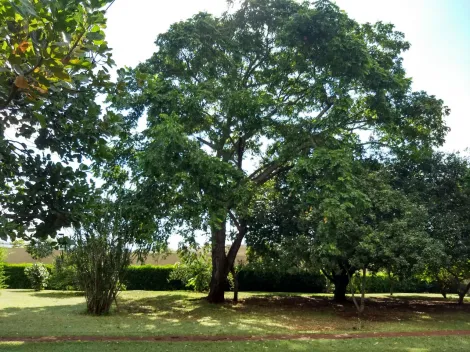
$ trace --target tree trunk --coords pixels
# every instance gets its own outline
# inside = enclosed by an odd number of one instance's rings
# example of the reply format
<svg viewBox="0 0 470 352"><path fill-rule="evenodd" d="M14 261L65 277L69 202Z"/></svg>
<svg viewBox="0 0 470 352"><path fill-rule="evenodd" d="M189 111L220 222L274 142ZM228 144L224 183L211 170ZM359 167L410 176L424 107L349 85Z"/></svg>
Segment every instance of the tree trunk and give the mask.
<svg viewBox="0 0 470 352"><path fill-rule="evenodd" d="M226 232L225 223L217 230L213 230L212 241L212 275L210 285L210 289L208 297L208 301L211 303L224 303L224 298L225 288L227 280L228 270L227 260L225 252L225 244Z"/></svg>
<svg viewBox="0 0 470 352"><path fill-rule="evenodd" d="M232 266L231 272L233 277L234 283L234 299L233 297L234 302L238 302L238 295L239 287L238 278L238 274L236 271L234 266Z"/></svg>
<svg viewBox="0 0 470 352"><path fill-rule="evenodd" d="M211 303L224 303L224 297L225 289L227 286L227 278L229 273L235 262L236 256L241 245L243 239L247 231L247 223L243 220L237 220L234 215L230 212L231 220L237 225L238 233L227 254L225 254L226 226L225 221L219 229L212 232L212 275L208 300Z"/></svg>
<svg viewBox="0 0 470 352"><path fill-rule="evenodd" d="M346 271L342 270L338 273L333 274L333 278L334 280L333 282L335 287L334 290L334 300L337 302L343 302L347 301L346 296L347 289L349 282L349 277Z"/></svg>
<svg viewBox="0 0 470 352"><path fill-rule="evenodd" d="M393 280L391 272L392 271L388 269L387 271L388 275L389 284L390 296L393 296Z"/></svg>
<svg viewBox="0 0 470 352"><path fill-rule="evenodd" d="M462 289L461 287L459 290L459 298L458 303L459 305L463 305L464 304L464 300L467 293L469 292L470 288L470 282Z"/></svg>
<svg viewBox="0 0 470 352"><path fill-rule="evenodd" d="M351 295L354 303L357 309L359 316L361 316L364 311L365 307L365 295L366 277L367 271L366 267L363 267L362 272L360 290L361 296L359 305L357 302L356 297L355 299L354 289L355 288L351 287Z"/></svg>

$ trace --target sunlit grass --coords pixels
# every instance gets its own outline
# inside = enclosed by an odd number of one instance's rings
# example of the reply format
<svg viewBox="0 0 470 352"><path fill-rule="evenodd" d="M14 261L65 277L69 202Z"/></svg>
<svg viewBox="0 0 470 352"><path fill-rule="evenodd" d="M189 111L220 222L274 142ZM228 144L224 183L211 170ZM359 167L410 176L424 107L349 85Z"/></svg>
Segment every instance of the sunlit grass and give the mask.
<svg viewBox="0 0 470 352"><path fill-rule="evenodd" d="M359 322L353 306L339 307L335 305L313 306L285 305L280 297L290 296L314 297L321 302L326 295L265 293L240 293L242 302L238 304L229 302L223 305L211 305L204 300L204 294L184 291L159 292L145 291L133 291L123 292L119 298L119 311L113 311L110 316L96 317L85 314L85 302L82 296L73 292L47 291L38 293L28 290L3 290L0 299L0 335L5 336L90 335L123 335L127 336L152 335L254 335L310 333L326 332L330 333L365 332L447 330L452 329L459 330L470 329L469 311L456 308L449 312L417 309L369 311L368 315ZM408 298L436 300L440 299L438 295L397 295L392 298L406 301ZM384 295L370 295L386 300L391 299ZM255 302L242 300L260 298Z"/></svg>

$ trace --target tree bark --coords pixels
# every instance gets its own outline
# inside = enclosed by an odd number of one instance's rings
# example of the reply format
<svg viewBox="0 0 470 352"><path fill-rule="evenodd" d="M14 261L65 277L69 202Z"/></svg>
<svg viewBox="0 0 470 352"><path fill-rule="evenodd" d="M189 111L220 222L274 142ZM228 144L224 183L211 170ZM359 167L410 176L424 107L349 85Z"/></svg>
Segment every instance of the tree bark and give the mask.
<svg viewBox="0 0 470 352"><path fill-rule="evenodd" d="M239 286L238 279L238 275L236 271L234 266L232 266L231 272L233 277L234 283L234 296L233 301L237 303L238 301L238 296Z"/></svg>
<svg viewBox="0 0 470 352"><path fill-rule="evenodd" d="M393 280L392 276L391 271L389 268L387 271L388 275L389 285L390 296L393 296Z"/></svg>
<svg viewBox="0 0 470 352"><path fill-rule="evenodd" d="M447 291L445 290L441 290L441 294L445 300L446 298L447 300Z"/></svg>
<svg viewBox="0 0 470 352"><path fill-rule="evenodd" d="M463 305L464 304L464 300L467 293L469 292L470 288L470 281L463 289L459 289L459 298L458 303L459 305Z"/></svg>
<svg viewBox="0 0 470 352"><path fill-rule="evenodd" d="M230 216L238 229L238 233L227 254L225 252L226 228L225 221L218 230L213 230L212 235L212 275L208 300L211 303L223 303L225 290L227 286L227 282L228 275L235 263L236 256L241 245L243 239L247 231L247 223L243 220L237 220L233 214L229 212Z"/></svg>
<svg viewBox="0 0 470 352"><path fill-rule="evenodd" d="M225 286L227 281L228 269L227 260L225 252L226 226L224 222L219 229L212 230L212 275L210 285L210 290L208 296L208 301L211 303L223 303L224 301Z"/></svg>

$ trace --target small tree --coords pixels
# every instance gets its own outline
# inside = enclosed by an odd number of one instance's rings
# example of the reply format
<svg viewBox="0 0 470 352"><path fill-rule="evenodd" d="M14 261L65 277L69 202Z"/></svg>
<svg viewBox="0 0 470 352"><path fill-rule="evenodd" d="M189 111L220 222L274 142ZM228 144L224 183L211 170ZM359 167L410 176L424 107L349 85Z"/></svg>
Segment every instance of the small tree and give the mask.
<svg viewBox="0 0 470 352"><path fill-rule="evenodd" d="M156 240L154 236L155 232L155 223L151 217L147 217L144 208L133 205L133 201L125 202L124 198L116 201L103 200L96 205L86 221L76 230L74 238L75 243L70 252L71 263L76 267L78 282L85 294L88 313L100 315L109 313L113 300L117 303L116 298L123 286L122 283L126 268L131 262L131 249L133 245L137 249L148 249L151 242Z"/></svg>
<svg viewBox="0 0 470 352"><path fill-rule="evenodd" d="M120 289L119 284L123 277L125 268L130 264L130 251L129 244L125 236L120 236L119 219L110 216L100 219L96 219L95 223L85 225L76 231L75 236L76 244L71 253L72 260L77 269L77 274L80 285L84 290L87 304L87 311L92 314L100 315L109 313L110 308Z"/></svg>
<svg viewBox="0 0 470 352"><path fill-rule="evenodd" d="M30 267L25 267L25 274L31 282L31 287L36 291L41 291L47 287L50 274L44 264L40 263L35 263Z"/></svg>

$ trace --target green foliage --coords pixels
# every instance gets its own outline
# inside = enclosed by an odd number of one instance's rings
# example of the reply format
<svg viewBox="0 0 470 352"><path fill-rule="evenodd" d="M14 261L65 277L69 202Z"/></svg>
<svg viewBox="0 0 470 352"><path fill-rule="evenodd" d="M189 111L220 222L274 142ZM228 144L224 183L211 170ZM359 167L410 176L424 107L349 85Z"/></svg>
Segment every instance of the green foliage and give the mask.
<svg viewBox="0 0 470 352"><path fill-rule="evenodd" d="M31 289L31 283L25 273L25 268L29 267L33 264L4 264L4 268L7 278L6 283L10 289Z"/></svg>
<svg viewBox="0 0 470 352"><path fill-rule="evenodd" d="M439 152L435 152L424 156L421 160L403 159L392 166L397 186L401 188L417 203L426 208L428 215L427 220L429 224L426 229L429 235L440 246L439 251L435 251L434 256L427 262L426 271L443 284L443 288L449 285L449 274L453 277L459 288L460 303L463 303L463 298L470 289L470 231L470 221L468 215L470 211L470 160L458 154L447 154Z"/></svg>
<svg viewBox="0 0 470 352"><path fill-rule="evenodd" d="M318 293L326 292L326 280L324 276L319 273L303 272L296 272L292 273L284 272L280 273L271 271L258 271L247 269L241 269L238 275L240 291L255 291L278 292L295 292Z"/></svg>
<svg viewBox="0 0 470 352"><path fill-rule="evenodd" d="M170 275L170 280L180 280L186 287L198 292L208 292L212 273L212 267L210 251L210 246L205 246L197 249L192 248L179 251L179 254L182 260L181 263L177 263Z"/></svg>
<svg viewBox="0 0 470 352"><path fill-rule="evenodd" d="M17 239L12 242L12 248L22 248L24 247L26 242L22 239Z"/></svg>
<svg viewBox="0 0 470 352"><path fill-rule="evenodd" d="M264 186L264 194L260 195L251 220L251 233L247 242L264 261L268 258L289 263L288 258L300 268L322 271L335 286L335 299L344 300L349 279L360 269L371 271L390 270L399 276L410 276L423 271L429 261L433 259L439 248L426 232L426 209L413 202L400 188L394 186L393 177L385 164L378 159L363 156L362 152L346 149L336 151L320 148L310 158L298 163L288 174L274 182Z"/></svg>
<svg viewBox="0 0 470 352"><path fill-rule="evenodd" d="M4 264L7 254L7 252L6 248L0 247L0 289L7 288L8 286L6 283L6 282L8 278L5 273Z"/></svg>
<svg viewBox="0 0 470 352"><path fill-rule="evenodd" d="M74 244L69 251L70 257L70 262L76 269L79 286L84 290L88 312L97 315L107 314L121 289L126 268L130 265L131 253L131 246L135 244L140 233L146 233L140 223L130 214L126 213L127 208L124 202L104 199L93 209L93 213L81 227L75 231L73 240Z"/></svg>
<svg viewBox="0 0 470 352"><path fill-rule="evenodd" d="M45 289L48 285L48 281L50 276L50 272L44 264L40 263L35 263L31 266L29 266L24 269L24 272L31 284L31 286L35 291L39 291Z"/></svg>
<svg viewBox="0 0 470 352"><path fill-rule="evenodd" d="M303 271L284 272L264 270L259 267L241 267L239 273L240 291L291 292L319 293L325 292L327 281L325 277L319 273ZM130 265L125 271L123 282L128 290L168 291L184 289L185 285L179 280L171 280L170 277L175 265L154 266L150 265ZM440 293L439 283L431 277L412 277L403 279L394 279L394 293ZM9 288L18 289L32 289L31 284L24 272L25 267L31 267L31 264L5 264L4 267L7 278L6 282ZM390 293L389 279L385 273L367 275L366 288L367 293ZM70 280L67 286L58 287L54 285L56 274L52 265L43 265L51 272L48 289L63 290L72 285ZM456 293L457 289L453 284L447 293ZM358 287L355 292L359 292Z"/></svg>
<svg viewBox="0 0 470 352"><path fill-rule="evenodd" d="M36 260L40 260L49 256L52 255L54 249L54 245L52 242L48 241L33 241L31 242L25 246L26 252L30 254L32 258Z"/></svg>
<svg viewBox="0 0 470 352"><path fill-rule="evenodd" d="M33 105L50 91L57 91L64 87L73 88L72 80L75 75L82 74L98 66L93 58L86 54L92 54L105 58L109 50L104 39L105 22L103 7L112 1L102 0L85 0L77 2L60 1L52 3L46 0L11 1L4 0L0 1L0 13L5 25L0 30L0 37L5 39L0 49L0 65L6 69L1 71L0 85L1 109L15 109L18 102L18 95L25 99L24 103ZM45 120L36 117L41 124L46 124ZM40 104L34 105L39 108Z"/></svg>
<svg viewBox="0 0 470 352"><path fill-rule="evenodd" d="M438 282L430 278L416 276L400 279L394 278L392 279L393 289L393 293L440 293L440 290ZM390 293L390 280L385 273L379 272L381 273L374 273L366 275L366 282L365 291L368 293ZM352 283L355 293L360 293L359 283L358 279ZM455 286L450 289L448 293L457 293Z"/></svg>
<svg viewBox="0 0 470 352"><path fill-rule="evenodd" d="M101 106L95 101L98 95L106 92L110 88L108 69L114 64L104 37L104 30L106 23L104 6L111 4L112 0L55 1L43 0L0 0L0 15L2 19L0 53L0 205L0 239L33 238L44 240L49 237L54 237L61 228L77 225L87 209L86 204L92 194L87 181L88 166L83 163L84 159L99 160L108 157L107 137L116 133L115 116L103 116ZM12 138L7 131L15 131ZM69 163L75 163L78 167L71 167Z"/></svg>
<svg viewBox="0 0 470 352"><path fill-rule="evenodd" d="M54 263L52 267L51 276L49 282L49 288L56 290L80 290L78 279L78 274L76 268L71 261L70 255L65 252L63 252L54 259Z"/></svg>
<svg viewBox="0 0 470 352"><path fill-rule="evenodd" d="M134 170L136 188L146 202L152 201L155 214L166 216L171 224L189 237L197 230L210 231L214 265L210 301L223 302L223 285L234 264L238 249L246 234L250 237L248 220L252 214L263 185L312 161L333 159L346 150L359 150L367 148L376 152L411 154L442 143L447 130L443 122L448 110L441 101L423 92L412 92L410 80L403 69L401 54L409 48L403 34L394 30L393 25L380 23L360 25L330 1L302 2L291 0L260 0L242 2L240 7L219 17L200 12L187 20L173 24L167 32L159 35L156 41L158 50L151 58L134 69L120 69L116 92L108 97L115 109L125 111L129 132L145 112L148 119L147 130L115 146L122 156L116 163L120 168L127 166ZM343 198L324 200L321 213L336 210L338 220L356 207L358 214L365 197L343 178L335 187L342 188ZM340 241L330 238L324 248L331 248ZM371 139L362 143L360 136L366 129ZM226 253L226 238L233 238L231 249ZM235 233L226 234L229 222Z"/></svg>

